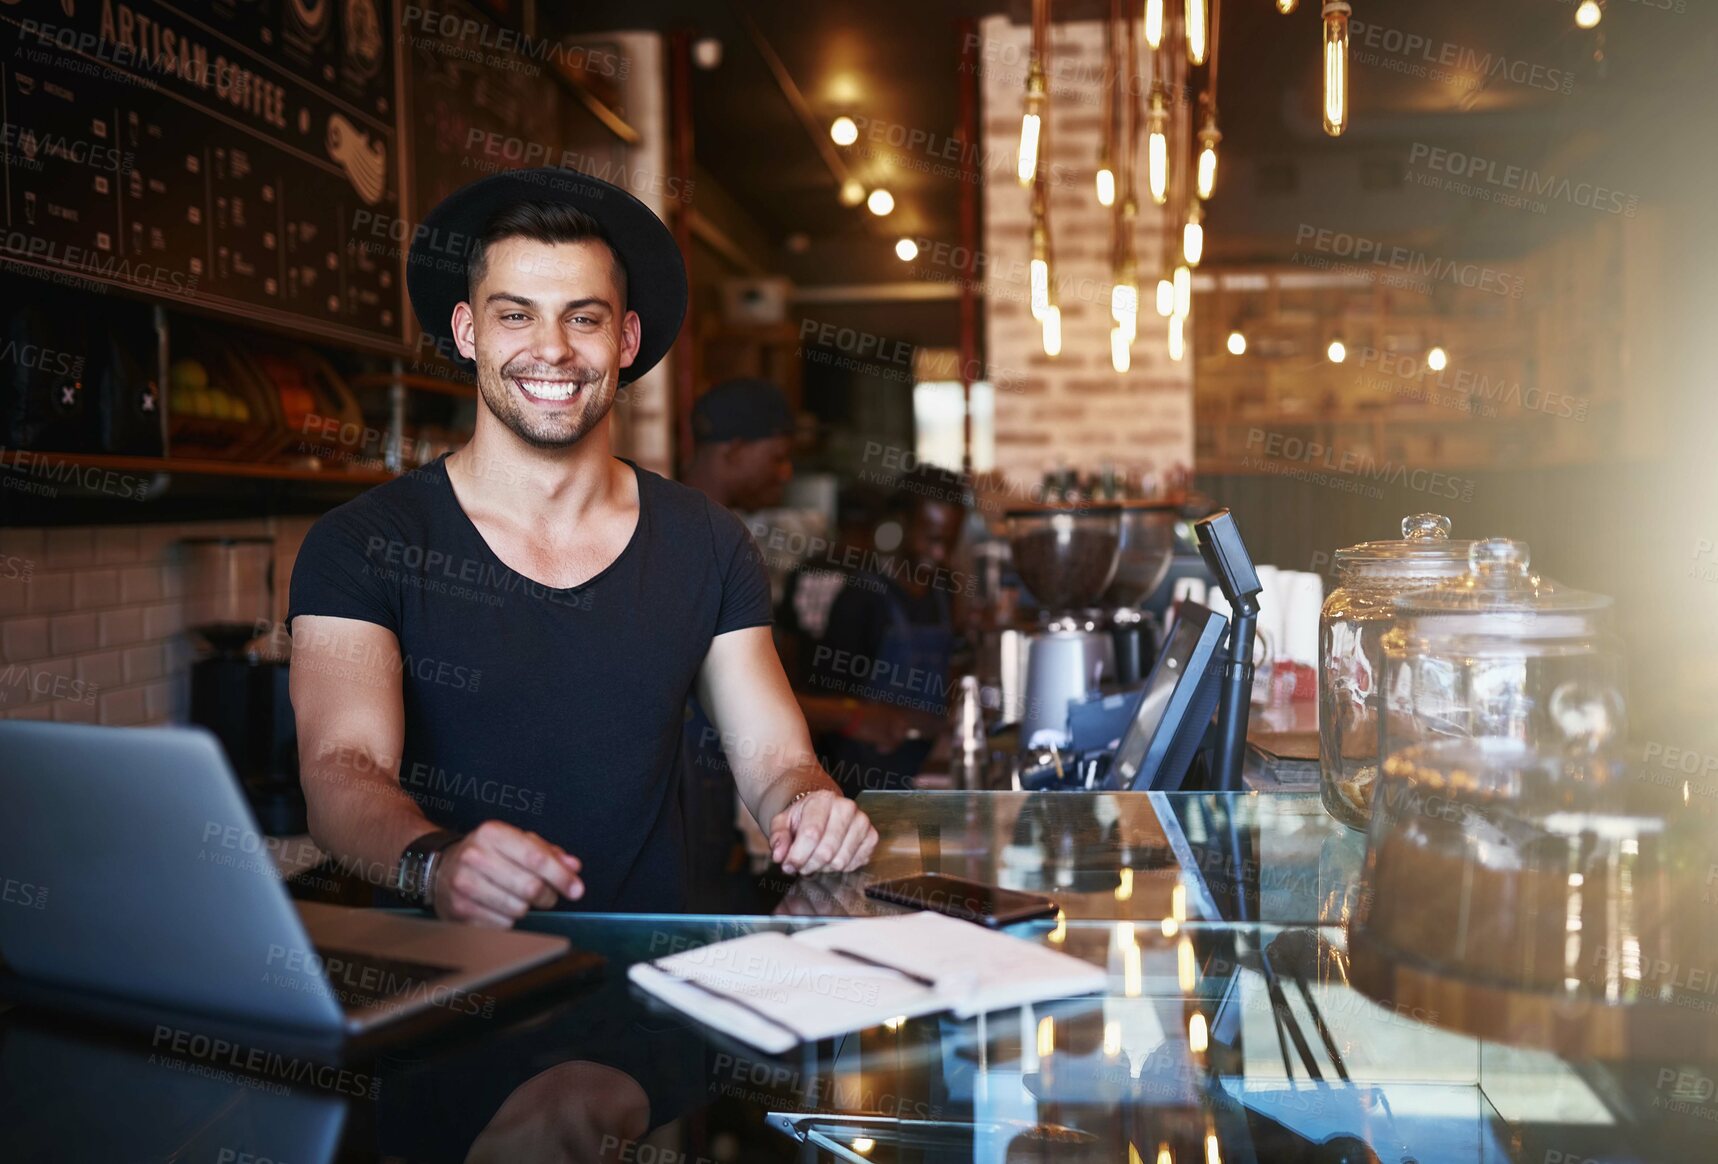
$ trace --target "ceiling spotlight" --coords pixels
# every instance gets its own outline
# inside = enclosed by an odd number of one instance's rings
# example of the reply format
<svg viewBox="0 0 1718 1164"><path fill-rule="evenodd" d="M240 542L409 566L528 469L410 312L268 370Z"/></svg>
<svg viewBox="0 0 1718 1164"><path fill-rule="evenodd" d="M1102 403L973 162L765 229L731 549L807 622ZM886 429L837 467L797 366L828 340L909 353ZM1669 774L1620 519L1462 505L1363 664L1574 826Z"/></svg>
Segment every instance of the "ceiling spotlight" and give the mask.
<svg viewBox="0 0 1718 1164"><path fill-rule="evenodd" d="M1578 27L1584 30L1595 28L1600 22L1603 14L1601 5L1595 0L1582 0L1575 14L1575 19Z"/></svg>
<svg viewBox="0 0 1718 1164"><path fill-rule="evenodd" d="M712 37L704 37L695 41L692 47L692 56L695 65L704 70L713 70L719 67L723 58L723 45L719 39Z"/></svg>
<svg viewBox="0 0 1718 1164"><path fill-rule="evenodd" d="M1442 372L1447 366L1447 352L1440 346L1434 346L1427 352L1426 359L1427 367L1434 372Z"/></svg>
<svg viewBox="0 0 1718 1164"><path fill-rule="evenodd" d="M880 217L891 213L895 205L893 197L886 189L879 188L871 191L866 201L866 205L872 213Z"/></svg>
<svg viewBox="0 0 1718 1164"><path fill-rule="evenodd" d="M858 139L858 128L854 120L850 116L843 115L837 117L833 122L830 129L830 133L833 140L838 146L850 146Z"/></svg>
<svg viewBox="0 0 1718 1164"><path fill-rule="evenodd" d="M895 252L900 261L910 262L917 256L919 249L917 244L913 239L904 237L896 242Z"/></svg>
<svg viewBox="0 0 1718 1164"><path fill-rule="evenodd" d="M1243 356L1247 349L1247 342L1243 332L1233 329L1227 338L1227 350L1234 356Z"/></svg>
<svg viewBox="0 0 1718 1164"><path fill-rule="evenodd" d="M1327 350L1328 359L1333 363L1341 364L1346 360L1347 350L1342 340L1332 340Z"/></svg>
<svg viewBox="0 0 1718 1164"><path fill-rule="evenodd" d="M866 199L866 192L862 184L856 180L850 179L843 183L840 193L840 199L843 205L851 207L863 203Z"/></svg>

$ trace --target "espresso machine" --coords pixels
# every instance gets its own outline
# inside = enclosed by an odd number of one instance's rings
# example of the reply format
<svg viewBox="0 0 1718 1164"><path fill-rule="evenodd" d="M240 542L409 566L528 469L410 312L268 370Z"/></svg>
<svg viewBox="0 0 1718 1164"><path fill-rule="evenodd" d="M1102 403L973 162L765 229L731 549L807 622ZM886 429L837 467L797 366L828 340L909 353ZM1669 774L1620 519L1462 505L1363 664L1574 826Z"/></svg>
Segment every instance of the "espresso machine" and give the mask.
<svg viewBox="0 0 1718 1164"><path fill-rule="evenodd" d="M1004 514L1014 570L1036 603L1036 616L1002 632L1000 665L1002 720L1017 724L1020 749L1067 744L1068 704L1099 694L1100 685L1116 678L1116 650L1106 613L1096 605L1115 580L1122 539L1121 507L1114 504L1017 508Z"/></svg>
<svg viewBox="0 0 1718 1164"><path fill-rule="evenodd" d="M199 656L191 668L190 721L210 730L219 740L265 833L286 836L306 831L306 809L299 781L295 722L290 701L284 635L274 635L274 548L272 538L214 537L180 541L186 588L186 624L200 643Z"/></svg>

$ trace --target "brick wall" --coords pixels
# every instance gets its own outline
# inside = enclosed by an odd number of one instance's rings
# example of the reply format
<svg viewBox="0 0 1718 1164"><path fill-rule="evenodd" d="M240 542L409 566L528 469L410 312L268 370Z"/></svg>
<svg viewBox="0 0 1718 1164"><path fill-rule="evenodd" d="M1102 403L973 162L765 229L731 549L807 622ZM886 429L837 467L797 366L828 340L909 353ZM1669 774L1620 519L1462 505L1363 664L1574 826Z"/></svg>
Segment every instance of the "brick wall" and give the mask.
<svg viewBox="0 0 1718 1164"><path fill-rule="evenodd" d="M1162 212L1145 192L1143 171L1136 178L1141 194L1136 245L1143 307L1129 373L1117 374L1110 363L1111 214L1096 201L1094 177L1102 132L1103 28L1099 22L1053 23L1049 149L1039 162L1059 168L1060 180L1050 191L1051 229L1063 335L1063 353L1053 361L1042 353L1041 333L1027 302L1030 212L1029 191L1014 178L1030 39L1029 28L994 16L980 24L985 166L983 246L991 273L986 281L986 351L993 379L1007 379L1017 390L996 392L997 466L1011 477L1031 484L1058 461L1090 471L1104 463L1158 474L1177 465L1193 465L1192 359L1173 363L1166 353L1166 324L1152 310L1162 250Z"/></svg>
<svg viewBox="0 0 1718 1164"><path fill-rule="evenodd" d="M0 527L0 718L27 718L127 726L185 721L188 699L188 668L195 649L184 629L184 574L176 544L185 537L272 536L276 544L276 619L284 618L288 578L310 517L237 521L38 529Z"/></svg>

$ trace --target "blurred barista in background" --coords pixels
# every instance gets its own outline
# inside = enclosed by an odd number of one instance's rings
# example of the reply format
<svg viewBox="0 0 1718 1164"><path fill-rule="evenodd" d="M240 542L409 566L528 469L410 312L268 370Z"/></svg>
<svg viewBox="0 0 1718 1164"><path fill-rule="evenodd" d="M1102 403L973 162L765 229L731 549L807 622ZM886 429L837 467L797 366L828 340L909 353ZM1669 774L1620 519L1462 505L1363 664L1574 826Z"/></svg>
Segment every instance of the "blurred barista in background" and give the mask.
<svg viewBox="0 0 1718 1164"><path fill-rule="evenodd" d="M947 725L956 643L955 600L976 581L956 567L956 554L971 501L962 478L946 470L924 464L895 480L887 520L879 527L864 569L850 576L832 606L822 639L814 648L808 686L800 701L814 734L826 769L851 797L866 789L909 789Z"/></svg>

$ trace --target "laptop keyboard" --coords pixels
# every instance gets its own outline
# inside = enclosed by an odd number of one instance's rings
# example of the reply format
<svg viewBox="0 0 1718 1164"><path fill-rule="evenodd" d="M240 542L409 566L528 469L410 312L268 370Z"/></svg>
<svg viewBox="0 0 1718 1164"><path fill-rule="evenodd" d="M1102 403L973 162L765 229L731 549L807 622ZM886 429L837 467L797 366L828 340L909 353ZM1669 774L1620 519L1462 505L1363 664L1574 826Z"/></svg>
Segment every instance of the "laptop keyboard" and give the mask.
<svg viewBox="0 0 1718 1164"><path fill-rule="evenodd" d="M336 999L346 1011L355 1011L398 998L425 999L433 998L431 984L453 972L453 967L385 957L368 952L345 950L319 946L316 951L322 960L324 977Z"/></svg>

